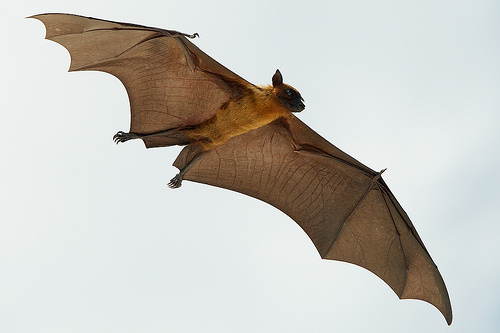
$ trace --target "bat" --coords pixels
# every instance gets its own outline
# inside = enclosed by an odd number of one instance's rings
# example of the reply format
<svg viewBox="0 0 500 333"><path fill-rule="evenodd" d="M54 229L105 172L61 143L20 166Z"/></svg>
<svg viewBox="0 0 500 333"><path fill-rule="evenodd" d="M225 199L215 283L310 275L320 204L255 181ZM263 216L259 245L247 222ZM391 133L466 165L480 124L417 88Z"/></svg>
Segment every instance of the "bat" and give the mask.
<svg viewBox="0 0 500 333"><path fill-rule="evenodd" d="M169 30L66 14L43 14L32 16L46 26L46 38L62 45L69 51L71 58L70 71L95 70L112 74L124 84L130 101L131 123L129 132L118 131L112 139L117 143L141 138L147 148L180 145L184 147L174 162L179 171L167 185L172 188L180 188L183 179L233 190L259 199L272 205L293 219L309 236L322 258L352 263L371 271L388 284L400 299L419 299L434 305L444 316L449 326L452 321L451 303L444 281L408 216L381 177L384 170L376 172L334 146L298 119L294 114L305 109L304 99L296 89L284 83L279 69L272 75L272 84L265 86L254 85L234 73L203 52L189 40L197 36Z"/></svg>

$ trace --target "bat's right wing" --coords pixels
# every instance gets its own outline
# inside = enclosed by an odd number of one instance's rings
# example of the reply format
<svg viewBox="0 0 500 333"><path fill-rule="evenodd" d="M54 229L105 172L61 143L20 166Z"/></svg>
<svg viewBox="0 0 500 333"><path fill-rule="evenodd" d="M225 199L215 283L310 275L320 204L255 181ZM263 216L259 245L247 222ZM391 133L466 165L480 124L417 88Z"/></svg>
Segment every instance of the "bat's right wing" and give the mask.
<svg viewBox="0 0 500 333"><path fill-rule="evenodd" d="M171 129L196 125L212 117L223 104L242 93L244 88L252 85L204 53L186 38L187 35L174 31L96 19L68 14L42 14L31 17L42 21L46 27L46 38L61 44L70 52L71 60L70 71L91 70L107 72L117 77L124 85L129 96L131 108L131 132L142 134L154 133ZM164 146L176 143L165 137L151 137L144 139L147 147Z"/></svg>
<svg viewBox="0 0 500 333"><path fill-rule="evenodd" d="M283 211L299 224L312 240L322 258L349 262L368 269L386 282L400 298L410 298L423 300L437 306L450 325L452 318L451 304L444 281L407 215L382 179L380 174L370 169L332 145L295 117L288 120L279 121L233 138L224 145L210 152L193 165L185 175L185 179L225 188L246 194L264 201ZM184 162L182 153L174 165L181 167Z"/></svg>

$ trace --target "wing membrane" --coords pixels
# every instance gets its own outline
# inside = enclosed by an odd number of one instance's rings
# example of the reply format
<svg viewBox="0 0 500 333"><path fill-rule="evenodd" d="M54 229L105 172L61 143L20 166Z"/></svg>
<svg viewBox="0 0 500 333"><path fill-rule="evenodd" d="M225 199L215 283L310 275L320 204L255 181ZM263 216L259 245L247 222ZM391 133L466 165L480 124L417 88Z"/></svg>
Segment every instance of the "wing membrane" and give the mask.
<svg viewBox="0 0 500 333"><path fill-rule="evenodd" d="M451 306L445 285L440 274L408 217L378 173L365 166L326 141L293 116L288 124L278 122L233 138L224 145L210 152L185 174L185 179L191 180L240 192L262 200L276 207L296 221L312 240L322 258L349 262L368 269L386 282L400 298L412 298L424 300L436 306L451 324Z"/></svg>
<svg viewBox="0 0 500 333"><path fill-rule="evenodd" d="M65 14L43 14L32 17L43 22L46 27L46 38L61 44L70 52L71 58L70 71L95 70L109 73L117 77L124 85L128 93L131 107L131 132L145 134L198 124L212 117L221 106L239 93L240 89L251 84L229 70L204 53L179 32ZM169 142L156 139L151 146L171 145Z"/></svg>

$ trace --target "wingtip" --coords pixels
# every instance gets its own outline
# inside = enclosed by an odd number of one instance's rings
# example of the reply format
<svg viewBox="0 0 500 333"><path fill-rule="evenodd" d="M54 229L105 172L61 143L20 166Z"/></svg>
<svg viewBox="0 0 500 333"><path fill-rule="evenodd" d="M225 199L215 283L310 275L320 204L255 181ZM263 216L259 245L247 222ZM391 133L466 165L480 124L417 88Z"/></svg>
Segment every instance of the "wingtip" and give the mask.
<svg viewBox="0 0 500 333"><path fill-rule="evenodd" d="M429 304L436 308L443 316L449 327L452 323L453 317L451 305L449 299L445 300L445 304L441 304L420 298L412 297L403 297L398 295L399 300L415 300L424 302Z"/></svg>
<svg viewBox="0 0 500 333"><path fill-rule="evenodd" d="M37 19L41 21L40 17L52 14L50 13L40 13L42 14L37 14L26 17L26 19L33 18L33 19Z"/></svg>
<svg viewBox="0 0 500 333"><path fill-rule="evenodd" d="M448 311L444 312L442 312L443 316L444 316L446 321L449 327L452 324L453 316L451 308L451 304L450 307Z"/></svg>
<svg viewBox="0 0 500 333"><path fill-rule="evenodd" d="M446 305L442 308L441 308L436 305L432 303L429 303L435 306L441 313L449 326L452 324L453 317L451 305L448 298L448 301Z"/></svg>
<svg viewBox="0 0 500 333"><path fill-rule="evenodd" d="M36 15L31 15L24 18L27 19L37 19L39 20L38 16L43 15L44 14L34 14Z"/></svg>

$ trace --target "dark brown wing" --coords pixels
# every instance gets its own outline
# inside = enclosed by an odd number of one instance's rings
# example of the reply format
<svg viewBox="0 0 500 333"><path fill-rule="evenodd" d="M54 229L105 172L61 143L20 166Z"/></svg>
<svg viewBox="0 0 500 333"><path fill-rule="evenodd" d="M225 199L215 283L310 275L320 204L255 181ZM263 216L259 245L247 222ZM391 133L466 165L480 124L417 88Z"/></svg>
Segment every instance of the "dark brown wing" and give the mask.
<svg viewBox="0 0 500 333"><path fill-rule="evenodd" d="M328 142L296 118L292 117L233 138L224 145L210 152L190 168L183 178L225 188L246 194L264 201L281 210L297 222L313 241L322 258L349 262L364 267L380 277L402 298L421 299L434 305L442 312L449 324L452 319L451 305L446 287L440 274L408 217L378 173L363 165ZM174 165L180 168L185 161L180 157Z"/></svg>
<svg viewBox="0 0 500 333"><path fill-rule="evenodd" d="M131 108L131 132L145 134L198 124L212 117L221 106L231 98L241 93L241 89L252 85L229 70L204 53L179 32L102 20L67 14L40 14L32 17L43 22L47 29L46 38L61 44L70 52L71 58L70 71L87 70L95 70L109 73L117 77L124 84L129 96ZM163 140L157 138L144 140L148 147L178 144L167 139Z"/></svg>

